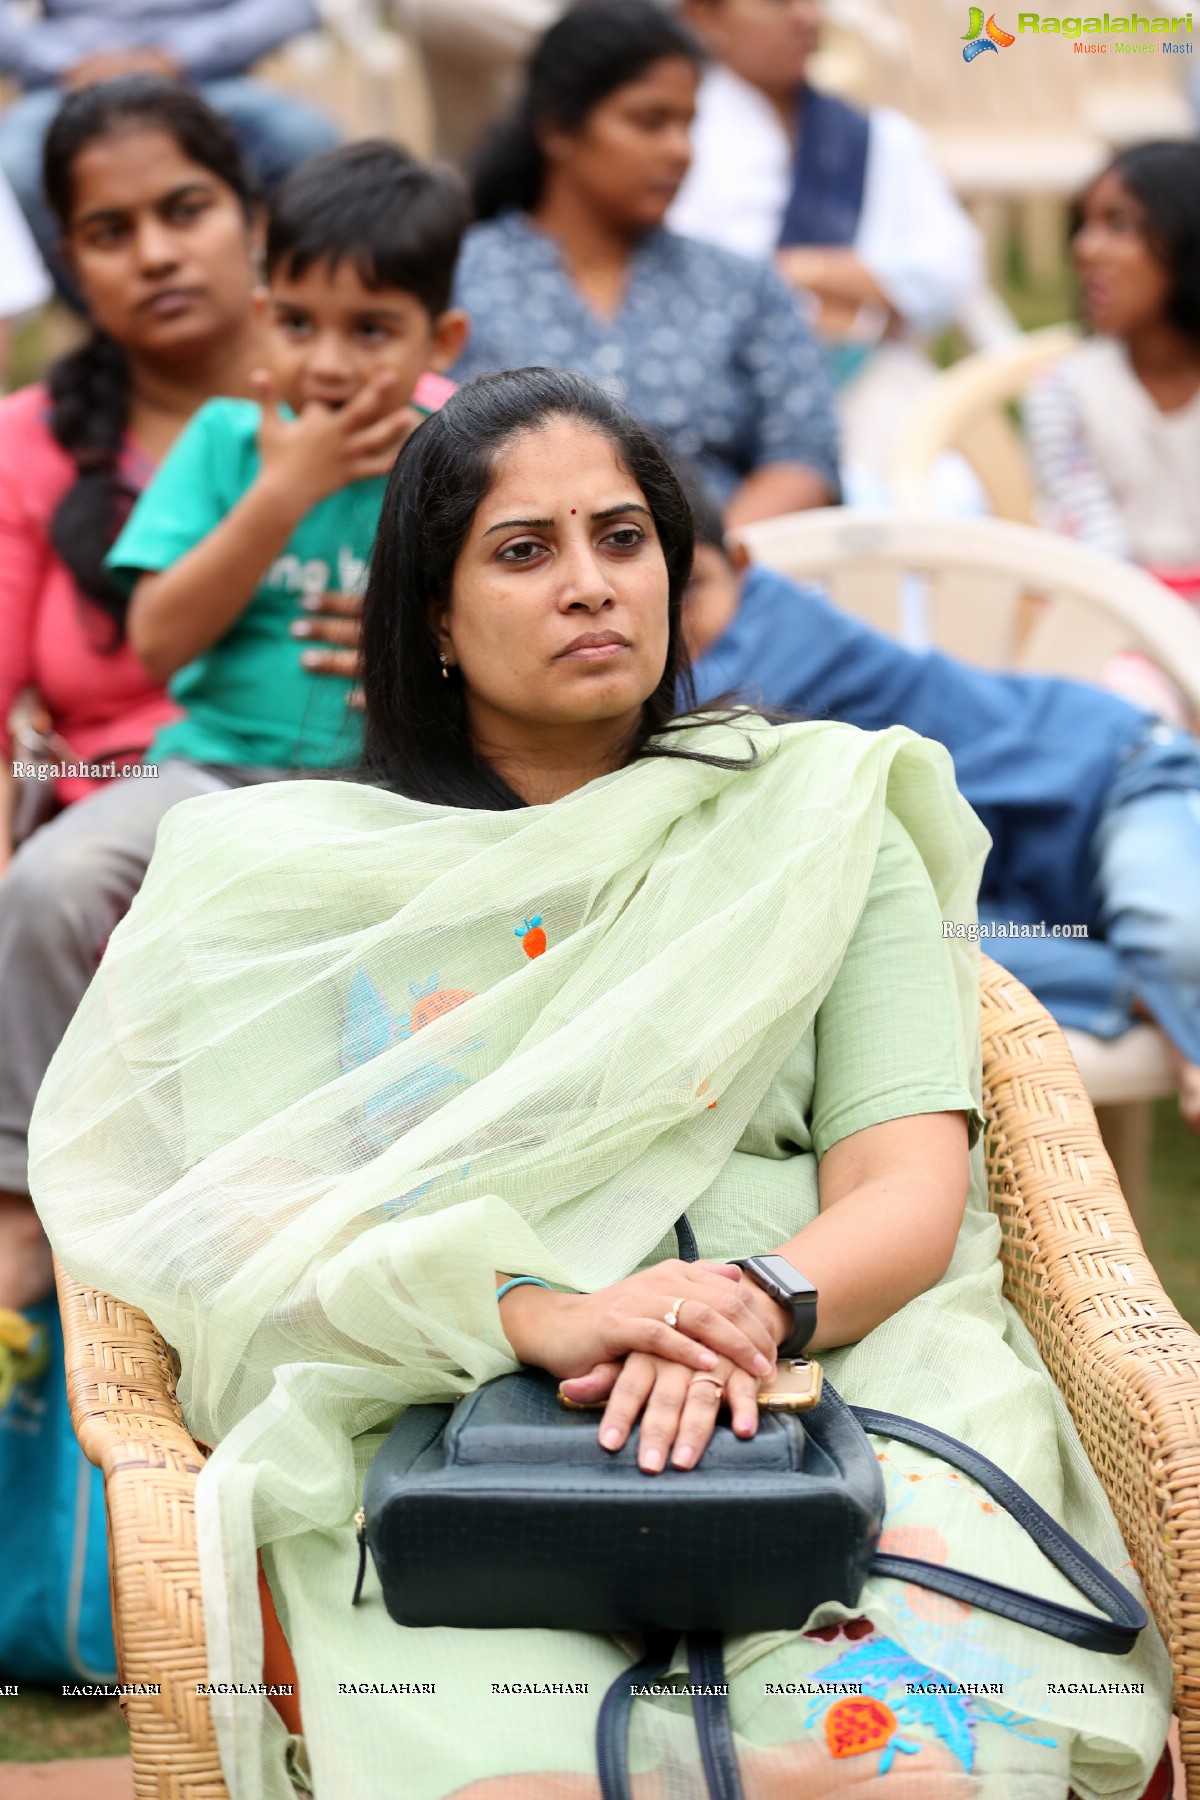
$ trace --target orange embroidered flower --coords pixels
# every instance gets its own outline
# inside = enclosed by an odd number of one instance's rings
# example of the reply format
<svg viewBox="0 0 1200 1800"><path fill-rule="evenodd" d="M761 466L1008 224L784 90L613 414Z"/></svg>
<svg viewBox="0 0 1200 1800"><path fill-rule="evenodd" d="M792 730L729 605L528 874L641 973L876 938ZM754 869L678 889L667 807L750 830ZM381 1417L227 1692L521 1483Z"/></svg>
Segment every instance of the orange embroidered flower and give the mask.
<svg viewBox="0 0 1200 1800"><path fill-rule="evenodd" d="M833 1757L842 1759L882 1749L898 1730L898 1718L887 1704L866 1695L840 1698L826 1713L824 1724L828 1746Z"/></svg>
<svg viewBox="0 0 1200 1800"><path fill-rule="evenodd" d="M524 918L522 926L514 929L514 933L521 941L523 949L528 957L535 958L543 954L547 947L547 937L541 921L541 915L535 915L532 919Z"/></svg>
<svg viewBox="0 0 1200 1800"><path fill-rule="evenodd" d="M414 1032L461 1005L474 996L468 990L438 989L417 999L410 1016L409 1029Z"/></svg>
<svg viewBox="0 0 1200 1800"><path fill-rule="evenodd" d="M889 1528L882 1535L877 1546L880 1552L917 1558L939 1564L946 1564L949 1560L949 1549L945 1538L936 1528L925 1526L902 1526Z"/></svg>
<svg viewBox="0 0 1200 1800"><path fill-rule="evenodd" d="M932 1624L949 1625L960 1622L969 1616L971 1609L965 1602L907 1583L902 1591L913 1613L920 1619Z"/></svg>
<svg viewBox="0 0 1200 1800"><path fill-rule="evenodd" d="M881 1552L918 1558L931 1563L945 1565L949 1560L949 1548L943 1535L932 1526L892 1527L882 1534L878 1547ZM969 1614L970 1608L965 1603L924 1589L914 1584L906 1584L903 1590L905 1599L918 1618L935 1623L950 1623L961 1620Z"/></svg>

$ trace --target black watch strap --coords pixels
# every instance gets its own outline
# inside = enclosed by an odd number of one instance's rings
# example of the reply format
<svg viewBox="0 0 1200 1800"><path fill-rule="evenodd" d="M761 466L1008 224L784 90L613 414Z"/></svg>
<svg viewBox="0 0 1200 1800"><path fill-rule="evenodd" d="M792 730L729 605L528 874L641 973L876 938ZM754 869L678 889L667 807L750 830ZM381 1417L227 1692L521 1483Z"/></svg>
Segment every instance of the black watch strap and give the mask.
<svg viewBox="0 0 1200 1800"><path fill-rule="evenodd" d="M767 1294L790 1311L793 1319L793 1329L778 1351L779 1359L797 1358L803 1355L816 1330L817 1320L817 1290L784 1258L773 1254L767 1257L750 1257L734 1261Z"/></svg>
<svg viewBox="0 0 1200 1800"><path fill-rule="evenodd" d="M803 1357L816 1329L816 1304L815 1299L799 1309L793 1309L793 1317L798 1321L792 1335L778 1350L778 1357L784 1360Z"/></svg>

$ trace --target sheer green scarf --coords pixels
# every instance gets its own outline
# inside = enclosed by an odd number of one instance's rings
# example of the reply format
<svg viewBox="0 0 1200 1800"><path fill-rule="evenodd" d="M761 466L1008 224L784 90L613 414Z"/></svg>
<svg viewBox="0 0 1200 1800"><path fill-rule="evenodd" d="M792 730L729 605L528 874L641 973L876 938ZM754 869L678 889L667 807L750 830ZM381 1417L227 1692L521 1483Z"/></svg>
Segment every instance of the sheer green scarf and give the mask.
<svg viewBox="0 0 1200 1800"><path fill-rule="evenodd" d="M583 1291L630 1273L714 1179L832 982L865 902L886 808L899 817L920 850L945 919L970 920L987 836L955 789L949 755L899 727L877 735L825 723L774 728L749 715L736 723L701 722L672 742L737 760L734 769L675 759L644 759L551 805L495 814L435 807L343 782L284 783L187 801L167 816L145 886L115 935L42 1087L31 1130L31 1188L54 1247L71 1274L141 1306L182 1358L181 1401L194 1434L220 1447L201 1479L199 1521L212 1679L257 1680L262 1650L253 1578L254 1543L344 1525L359 1501L350 1440L412 1403L452 1397L513 1366L494 1300L494 1270L522 1271ZM216 1705L227 1770L252 1767L258 1752L254 1708ZM977 974L968 944L947 940L958 978L965 1068L977 1061Z"/></svg>

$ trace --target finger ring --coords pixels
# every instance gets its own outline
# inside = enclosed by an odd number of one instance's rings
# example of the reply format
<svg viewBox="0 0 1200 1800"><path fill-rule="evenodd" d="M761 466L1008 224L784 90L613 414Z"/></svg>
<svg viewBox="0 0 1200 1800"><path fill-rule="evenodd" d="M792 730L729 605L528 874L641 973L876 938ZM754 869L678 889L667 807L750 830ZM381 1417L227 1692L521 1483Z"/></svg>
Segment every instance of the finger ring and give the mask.
<svg viewBox="0 0 1200 1800"><path fill-rule="evenodd" d="M686 1296L673 1301L670 1309L664 1316L665 1323L672 1328L678 1328L679 1314L686 1299Z"/></svg>
<svg viewBox="0 0 1200 1800"><path fill-rule="evenodd" d="M692 1376L689 1382L689 1387L701 1384L707 1384L712 1386L722 1395L724 1391L724 1382L702 1372Z"/></svg>

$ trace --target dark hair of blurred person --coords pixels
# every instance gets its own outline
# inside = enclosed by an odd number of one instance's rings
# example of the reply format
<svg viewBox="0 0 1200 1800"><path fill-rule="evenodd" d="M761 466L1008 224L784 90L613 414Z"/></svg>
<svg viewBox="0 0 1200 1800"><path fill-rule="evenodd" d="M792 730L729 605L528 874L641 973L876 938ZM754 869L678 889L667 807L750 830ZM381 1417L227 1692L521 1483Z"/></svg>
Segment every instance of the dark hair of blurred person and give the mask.
<svg viewBox="0 0 1200 1800"><path fill-rule="evenodd" d="M1200 142L1164 140L1134 145L1116 156L1072 208L1070 234L1086 317L1094 329L1121 337L1140 324L1166 322L1200 346Z"/></svg>
<svg viewBox="0 0 1200 1800"><path fill-rule="evenodd" d="M291 279L300 279L315 265L349 263L369 290L396 289L412 294L434 319L448 309L455 266L467 220L467 204L460 177L444 167L432 170L390 140L368 139L312 157L288 178L271 207L266 240L266 268L269 277L282 265Z"/></svg>
<svg viewBox="0 0 1200 1800"><path fill-rule="evenodd" d="M583 0L546 32L530 59L524 94L516 109L485 142L475 164L472 186L477 219L486 220L508 210L530 211L539 205L549 165L559 160L561 137L583 134L598 106L664 63L682 63L698 74L704 54L692 31L668 12L646 0ZM636 106L629 110L627 130L674 124L651 105L642 119ZM686 118L676 152L679 163L675 186L687 167ZM686 112L695 98L693 81Z"/></svg>

